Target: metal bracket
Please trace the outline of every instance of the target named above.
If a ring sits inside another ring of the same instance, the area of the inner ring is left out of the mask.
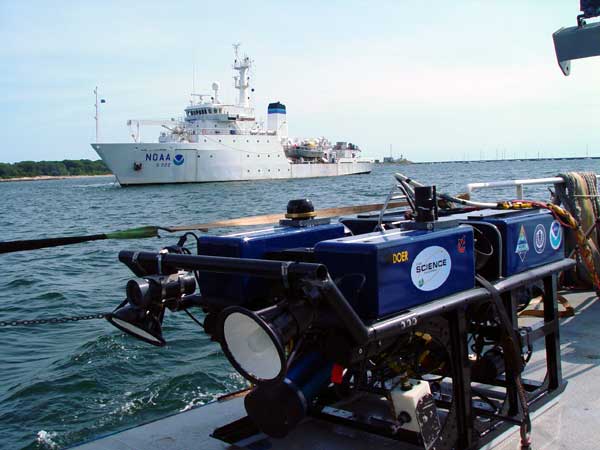
[[[282,262],[281,264],[281,268],[282,282],[285,289],[289,289],[290,285],[289,284],[289,266],[294,263],[290,262]]]

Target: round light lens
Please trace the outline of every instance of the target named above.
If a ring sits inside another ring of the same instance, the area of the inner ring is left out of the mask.
[[[226,352],[230,358],[242,371],[242,375],[252,381],[267,381],[277,378],[283,370],[284,363],[280,348],[273,333],[268,333],[266,328],[254,318],[241,312],[235,311],[226,316],[223,325],[223,336],[226,347]]]

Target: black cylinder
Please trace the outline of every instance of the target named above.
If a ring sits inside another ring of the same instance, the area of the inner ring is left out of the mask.
[[[302,393],[295,385],[288,380],[274,386],[258,386],[245,397],[244,402],[246,410],[251,418],[264,433],[276,438],[283,438],[305,417],[307,408],[307,402]]]
[[[196,283],[195,276],[191,273],[184,273],[184,274],[165,276],[150,276],[146,278],[133,279],[128,282],[126,286],[127,298],[134,304],[143,308],[147,307],[153,303],[159,304],[162,300],[181,298],[184,295],[192,294],[196,288]]]
[[[474,363],[472,367],[472,380],[476,382],[485,383],[494,383],[498,377],[505,372],[505,366],[504,355],[500,347],[494,347],[486,352],[483,356]]]
[[[254,388],[244,399],[244,405],[249,416],[262,432],[276,438],[283,438],[305,417],[310,403],[329,382],[333,363],[317,352],[310,352],[297,360],[288,371],[286,378],[277,384],[261,384]]]
[[[152,284],[146,279],[140,278],[142,279],[135,279],[127,281],[126,290],[126,294],[129,301],[139,307],[144,308],[149,306],[157,292],[160,298],[160,287],[153,283]]]
[[[127,265],[135,273],[140,276],[148,274],[155,274],[161,271],[165,273],[172,273],[179,269],[212,273],[241,274],[270,279],[281,279],[287,272],[287,276],[300,278],[325,279],[328,274],[326,266],[322,264],[252,259],[247,259],[215,256],[171,254],[162,254],[146,252],[120,251],[119,260]]]
[[[312,201],[309,199],[294,199],[289,201],[287,207],[287,211],[284,217],[291,219],[307,219],[312,218],[316,215]]]
[[[433,186],[414,187],[416,212],[416,222],[429,222],[437,220],[437,210],[436,187]]]

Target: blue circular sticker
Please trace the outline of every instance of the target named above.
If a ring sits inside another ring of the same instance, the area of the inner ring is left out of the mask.
[[[551,224],[549,232],[549,237],[550,245],[555,251],[559,248],[562,242],[562,228],[559,222],[555,220]]]
[[[535,229],[533,238],[534,246],[536,253],[540,254],[544,252],[546,244],[546,232],[545,228],[542,224],[538,224]]]

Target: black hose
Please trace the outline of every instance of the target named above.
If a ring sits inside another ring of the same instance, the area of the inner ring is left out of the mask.
[[[523,417],[520,428],[521,446],[521,450],[529,450],[531,447],[531,421],[527,399],[521,376],[524,366],[522,359],[520,355],[521,352],[516,332],[503,304],[499,290],[487,280],[480,275],[476,275],[476,279],[482,287],[489,291],[503,330],[502,346],[508,357],[507,362],[514,371],[515,375],[515,383],[519,400],[521,406]]]
[[[44,248],[68,245],[90,241],[107,239],[106,234],[97,234],[95,235],[77,236],[41,239],[12,241],[0,242],[0,254],[20,251],[33,250]]]

